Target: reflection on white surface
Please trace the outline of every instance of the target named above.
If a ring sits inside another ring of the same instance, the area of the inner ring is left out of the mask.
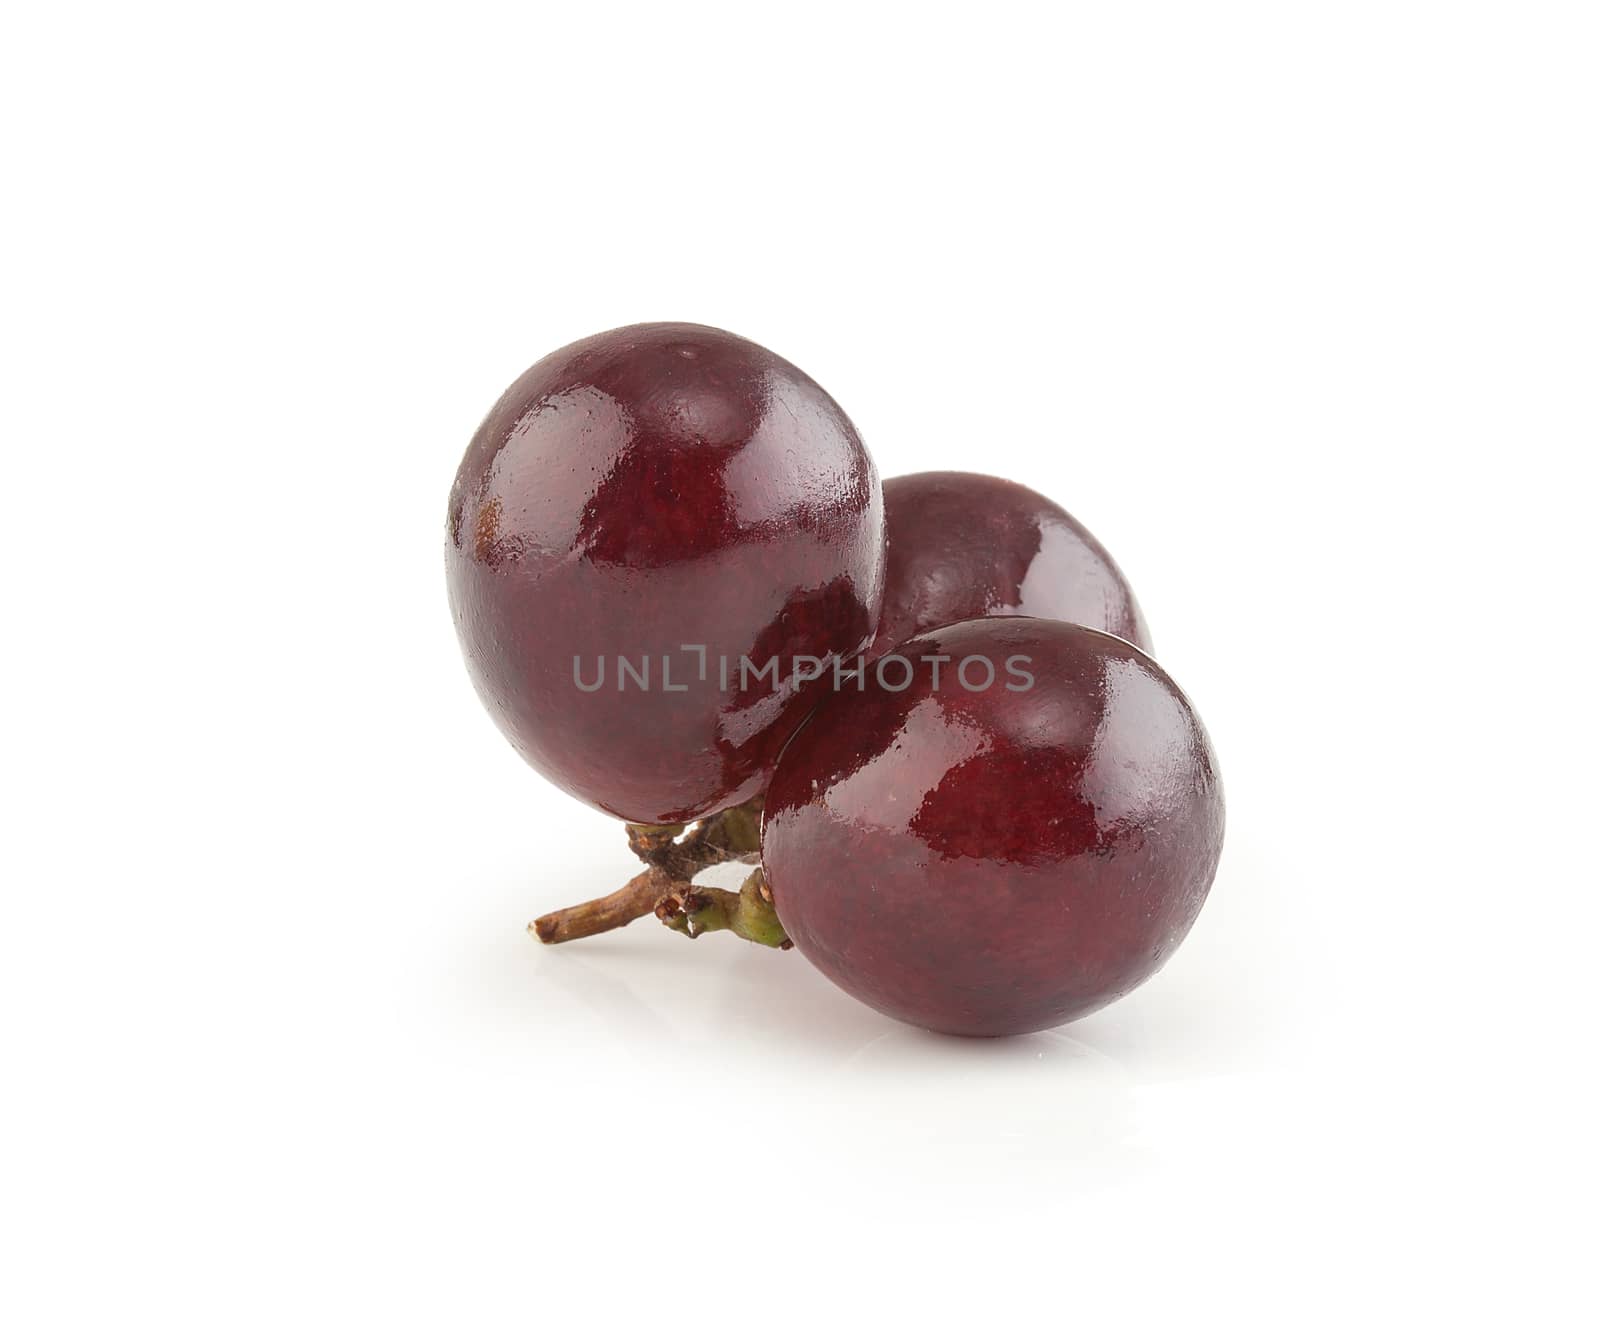
[[[523,1074],[559,1085],[562,1103],[587,1088],[597,1101],[571,1107],[598,1136],[621,1111],[608,1103],[642,1100],[626,1117],[752,1120],[763,1129],[758,1141],[817,1184],[872,1182],[899,1192],[923,1192],[931,1156],[942,1166],[939,1181],[978,1189],[998,1181],[1076,1183],[1105,1182],[1143,1167],[1131,1076],[1115,1058],[1065,1030],[991,1041],[931,1034],[883,1017],[839,991],[795,952],[776,953],[718,934],[691,942],[645,921],[601,938],[550,949],[525,938],[509,916],[485,956],[463,959],[457,981],[471,1027],[497,1035],[492,1047],[514,1062],[519,1049],[533,1065]],[[547,1090],[528,1110],[530,1120],[553,1115]]]

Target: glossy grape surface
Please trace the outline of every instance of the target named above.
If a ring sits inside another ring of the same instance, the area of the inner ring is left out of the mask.
[[[839,406],[803,372],[762,347],[723,331],[692,324],[648,324],[613,330],[570,345],[537,362],[504,393],[473,437],[457,474],[449,502],[446,563],[450,602],[471,675],[489,712],[529,764],[573,794],[617,816],[642,823],[688,820],[758,794],[781,746],[826,680],[795,686],[794,656],[854,656],[869,643],[880,607],[884,561],[881,484],[858,434]],[[776,657],[783,672],[753,679],[739,673],[741,655],[759,668]]]
[[[1150,650],[1149,633],[1131,587],[1105,548],[1070,514],[1037,492],[1003,479],[965,472],[927,472],[887,479],[884,484],[888,546],[888,568],[882,616],[871,654],[879,655],[916,633],[979,616],[1013,614],[1055,618],[1106,631]]]
[[[1223,798],[1216,763],[1203,727],[1185,697],[1153,659],[1121,639],[1062,622],[1004,616],[970,621],[912,638],[882,663],[891,687],[905,677],[894,656],[911,660],[916,672],[907,690],[888,690],[870,670],[863,690],[847,688],[823,703],[788,744],[768,789],[762,842],[764,864],[779,916],[799,951],[847,992],[890,1016],[931,1029],[961,1035],[1004,1035],[1051,1027],[1093,1011],[1129,991],[1160,967],[1185,936],[1208,893],[1223,842]],[[995,665],[994,683],[982,691],[963,688],[958,672],[965,659],[972,687],[986,681],[981,659]],[[936,689],[925,656],[947,655]]]

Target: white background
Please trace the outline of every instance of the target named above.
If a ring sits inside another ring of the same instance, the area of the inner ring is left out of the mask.
[[[1592,5],[1376,4],[762,6],[58,5],[11,12],[2,39],[6,643],[0,1316],[13,1332],[764,1330],[1594,1330],[1595,478],[1598,338],[1597,45]],[[967,467],[1019,478],[1067,505],[1111,547],[1140,594],[1162,659],[1205,716],[1227,781],[1229,839],[1211,903],[1172,966],[1133,997],[1066,1030],[1005,1042],[948,1041],[888,1022],[835,990],[803,961],[716,936],[692,944],[650,925],[557,951],[523,935],[530,915],[619,883],[633,869],[617,826],[546,785],[501,740],[468,687],[445,605],[441,561],[446,491],[467,437],[521,368],[576,336],[648,318],[711,322],[764,342],[814,374],[855,417],[884,473]]]

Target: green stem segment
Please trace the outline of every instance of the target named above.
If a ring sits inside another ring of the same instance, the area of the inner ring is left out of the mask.
[[[751,872],[738,893],[712,888],[690,886],[663,898],[655,907],[656,916],[670,928],[693,939],[709,931],[728,930],[745,939],[769,947],[788,950],[793,945],[777,916],[761,868]]]
[[[727,861],[752,861],[759,856],[761,801],[760,796],[744,804],[715,814],[700,821],[682,839],[683,825],[627,825],[630,848],[643,860],[687,881],[703,869]]]

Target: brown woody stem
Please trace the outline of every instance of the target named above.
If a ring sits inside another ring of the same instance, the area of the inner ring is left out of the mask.
[[[759,858],[760,797],[702,820],[683,836],[684,825],[627,825],[629,847],[650,866],[612,894],[542,916],[529,925],[530,932],[549,945],[603,933],[651,913],[668,900],[680,908],[687,897],[704,919],[689,936],[714,927],[736,927],[734,923],[713,922],[722,896],[735,903],[741,898],[732,893],[691,886],[692,878],[705,869],[727,861],[756,862]],[[736,912],[731,916],[741,923],[755,925],[754,917]],[[672,914],[660,916],[671,925]]]
[[[552,944],[579,939],[608,931],[650,914],[659,900],[684,883],[677,882],[670,874],[657,867],[651,867],[640,873],[612,894],[544,915],[531,923],[528,928],[541,942]]]

